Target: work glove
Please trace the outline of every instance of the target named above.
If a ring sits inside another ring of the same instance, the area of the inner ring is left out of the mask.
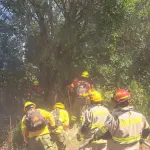
[[[102,130],[97,130],[99,131],[96,131],[93,137],[93,140],[98,140],[102,139],[105,140],[112,139],[112,137],[109,131],[107,131],[107,132],[103,134],[101,131]]]
[[[142,138],[145,139],[149,136],[150,132],[150,128],[146,128],[148,129],[144,129],[142,132]]]
[[[104,134],[101,132],[102,131],[97,129],[94,134],[93,137],[93,139],[94,141],[99,140],[102,138],[100,137]]]

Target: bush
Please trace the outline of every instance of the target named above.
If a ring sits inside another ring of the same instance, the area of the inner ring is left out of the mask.
[[[148,94],[142,85],[135,80],[133,80],[130,85],[129,88],[129,89],[131,93],[131,103],[136,109],[137,110],[144,114],[144,115],[148,116],[150,112],[149,113],[149,109],[148,106],[150,101],[149,100],[149,96]]]

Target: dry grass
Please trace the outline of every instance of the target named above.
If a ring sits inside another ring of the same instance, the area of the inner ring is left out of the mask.
[[[65,134],[67,149],[68,150],[75,150],[79,145],[79,143],[76,139],[76,135],[78,131],[78,130],[77,126],[75,126],[67,132]]]

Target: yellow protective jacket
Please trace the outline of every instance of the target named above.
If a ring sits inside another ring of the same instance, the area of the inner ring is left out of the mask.
[[[68,112],[64,109],[57,108],[52,111],[51,112],[53,115],[55,119],[56,124],[56,128],[54,132],[54,133],[59,134],[63,132],[64,130],[65,129],[69,127],[69,117]]]
[[[46,134],[49,134],[50,132],[48,125],[44,127],[45,128],[39,130],[35,132],[30,132],[28,131],[25,123],[25,119],[26,115],[25,116],[24,115],[22,119],[21,126],[22,134],[24,138],[24,141],[27,142],[28,140],[28,138],[30,138]],[[41,109],[36,109],[40,111],[42,115],[46,118],[50,126],[54,128],[55,126],[55,121],[53,115],[49,112],[45,110]]]

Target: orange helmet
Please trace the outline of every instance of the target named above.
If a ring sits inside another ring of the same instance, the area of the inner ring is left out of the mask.
[[[131,96],[129,92],[127,90],[123,89],[119,89],[115,91],[113,95],[112,100],[113,100],[118,103],[122,103],[126,101],[129,101]]]

